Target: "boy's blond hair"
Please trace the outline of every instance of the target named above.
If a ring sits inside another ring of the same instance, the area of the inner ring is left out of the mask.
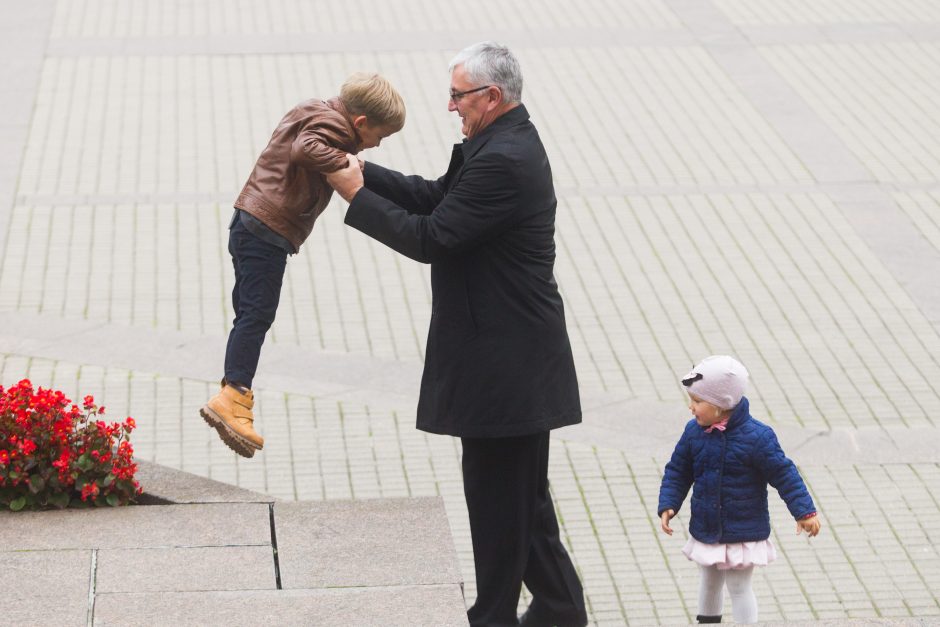
[[[339,97],[349,114],[354,116],[363,115],[368,119],[370,125],[379,125],[388,127],[394,132],[401,130],[405,121],[405,105],[401,96],[388,80],[377,74],[358,72],[351,75],[344,83],[341,88]]]

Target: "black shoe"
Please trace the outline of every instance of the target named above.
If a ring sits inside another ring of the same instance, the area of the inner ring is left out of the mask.
[[[540,617],[536,617],[528,608],[519,619],[520,627],[586,627],[588,621],[561,622],[550,620],[546,620]]]
[[[697,615],[696,619],[699,624],[714,623],[721,623],[722,617],[721,615],[713,616]]]

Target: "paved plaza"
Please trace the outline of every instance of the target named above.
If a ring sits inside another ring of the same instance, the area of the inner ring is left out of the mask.
[[[301,99],[333,96],[351,71],[378,70],[399,87],[409,111],[405,129],[361,156],[399,170],[435,178],[443,173],[461,130],[456,115],[447,112],[448,62],[458,49],[485,38],[507,43],[518,53],[526,80],[523,97],[551,158],[558,199],[556,269],[578,370],[585,423],[554,432],[550,477],[563,535],[583,579],[592,625],[684,624],[695,621],[698,572],[679,552],[687,537],[688,507],[679,512],[672,538],[660,533],[655,511],[661,472],[689,414],[677,378],[708,353],[732,353],[750,368],[753,416],[772,425],[805,478],[820,511],[823,530],[813,541],[799,535],[781,500],[771,494],[771,518],[780,559],[754,576],[762,621],[940,623],[940,3],[930,0],[491,0],[474,3],[422,0],[38,0],[0,5],[0,385],[26,378],[78,398],[91,393],[113,418],[135,417],[137,457],[288,501],[442,496],[469,602],[475,597],[472,554],[461,480],[459,440],[415,431],[415,410],[431,302],[428,267],[402,257],[342,224],[346,203],[334,199],[299,254],[289,259],[277,320],[264,347],[256,385],[257,428],[266,438],[265,450],[248,461],[233,454],[201,420],[197,410],[217,389],[230,320],[233,273],[226,245],[232,203],[281,114]]]

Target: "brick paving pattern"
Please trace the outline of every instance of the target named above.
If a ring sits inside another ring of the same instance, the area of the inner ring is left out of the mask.
[[[824,529],[812,542],[797,534],[782,502],[770,498],[779,561],[754,577],[762,621],[940,618],[940,296],[935,288],[940,256],[940,8],[924,1],[690,0],[450,2],[360,0],[342,6],[296,0],[157,2],[138,0],[45,0],[35,4],[34,34],[44,42],[20,78],[30,91],[3,97],[20,111],[0,143],[14,158],[0,180],[0,385],[26,378],[77,397],[92,393],[112,416],[134,415],[136,454],[144,459],[291,500],[440,495],[444,497],[471,603],[475,588],[457,441],[414,430],[414,407],[430,309],[429,271],[343,226],[343,202],[333,201],[299,255],[290,258],[277,320],[262,355],[256,405],[266,450],[249,461],[231,454],[196,414],[217,385],[222,362],[170,349],[205,340],[221,351],[232,315],[229,296],[233,278],[225,241],[232,200],[282,112],[304,97],[333,95],[346,75],[361,68],[382,71],[401,89],[409,109],[406,127],[364,158],[430,177],[439,176],[460,133],[455,116],[446,112],[447,63],[457,49],[485,37],[504,41],[517,50],[527,78],[524,97],[552,160],[558,198],[556,275],[564,297],[585,408],[585,425],[554,434],[550,475],[564,537],[584,581],[593,625],[683,624],[695,618],[698,573],[679,551],[687,536],[684,509],[672,538],[659,532],[655,511],[660,474],[686,416],[677,376],[707,353],[734,353],[751,369],[753,414],[776,428],[820,506]],[[390,383],[360,383],[356,363],[387,371]],[[294,366],[299,358],[335,373],[327,381]],[[122,338],[123,346],[101,346],[100,331]],[[132,357],[110,358],[109,348]]]

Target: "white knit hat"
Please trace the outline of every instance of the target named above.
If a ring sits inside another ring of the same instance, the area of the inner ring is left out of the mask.
[[[738,361],[732,357],[724,355],[713,355],[704,359],[680,380],[689,393],[722,409],[726,410],[734,408],[740,401],[746,389],[749,375],[745,367]]]

